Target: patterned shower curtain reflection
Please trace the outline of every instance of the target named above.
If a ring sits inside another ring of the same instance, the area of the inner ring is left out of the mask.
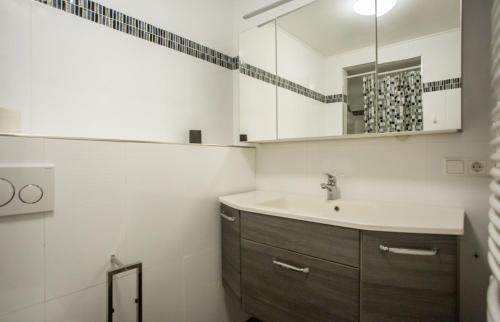
[[[379,77],[378,116],[378,133],[390,132],[413,131],[423,131],[422,90],[421,74],[419,70],[413,70],[388,74],[383,76]],[[371,133],[376,132],[375,125],[375,116],[373,98],[375,90],[373,81],[374,77],[372,75],[364,77],[364,86],[366,78],[366,90],[364,87],[365,115],[365,128],[366,132]]]
[[[373,74],[372,75],[364,76],[363,79],[363,91],[364,109],[364,113],[365,133],[373,133],[376,131],[375,122],[375,106],[376,102],[375,97],[375,78]]]

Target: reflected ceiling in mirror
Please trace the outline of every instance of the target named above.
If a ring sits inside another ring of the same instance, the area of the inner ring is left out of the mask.
[[[287,32],[325,57],[331,56],[369,46],[374,46],[375,42],[375,19],[372,17],[359,15],[352,9],[356,0],[318,0],[313,3],[287,15],[279,18],[278,23],[280,28]]]

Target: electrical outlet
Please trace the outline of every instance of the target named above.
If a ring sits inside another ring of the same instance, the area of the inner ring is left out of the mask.
[[[485,160],[468,160],[467,165],[467,174],[470,176],[486,176],[488,175],[489,167],[489,163]]]

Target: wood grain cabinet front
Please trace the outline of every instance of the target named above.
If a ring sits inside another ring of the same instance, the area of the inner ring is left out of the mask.
[[[458,321],[457,295],[457,236],[418,234],[375,232],[362,232],[361,257],[361,322],[378,322],[382,321],[391,322],[453,322]]]
[[[243,306],[246,311],[264,321],[275,322],[342,322],[359,321],[359,269],[304,255],[243,239],[242,244],[242,296]]]
[[[242,238],[277,247],[297,252],[303,254],[355,267],[359,267],[359,230],[353,229],[321,224],[257,214],[246,212],[241,212],[241,220]]]
[[[266,322],[349,322],[353,321],[370,322],[454,322],[459,320],[458,305],[458,236],[444,235],[364,231],[242,211],[221,205],[222,240],[222,277],[224,285],[238,295],[246,312]]]
[[[240,289],[240,283],[241,273],[240,266],[241,260],[240,247],[241,243],[240,228],[240,214],[238,210],[232,208],[222,204],[220,216],[221,218],[221,242],[222,252],[221,256],[222,268],[222,279],[225,286],[227,287],[239,297],[241,296]]]

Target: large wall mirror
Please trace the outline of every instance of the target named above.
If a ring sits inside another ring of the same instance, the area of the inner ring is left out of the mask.
[[[250,141],[258,141],[323,138],[327,137],[416,134],[457,131],[461,129],[461,0],[318,0],[308,5],[241,34],[240,39],[240,131]]]

